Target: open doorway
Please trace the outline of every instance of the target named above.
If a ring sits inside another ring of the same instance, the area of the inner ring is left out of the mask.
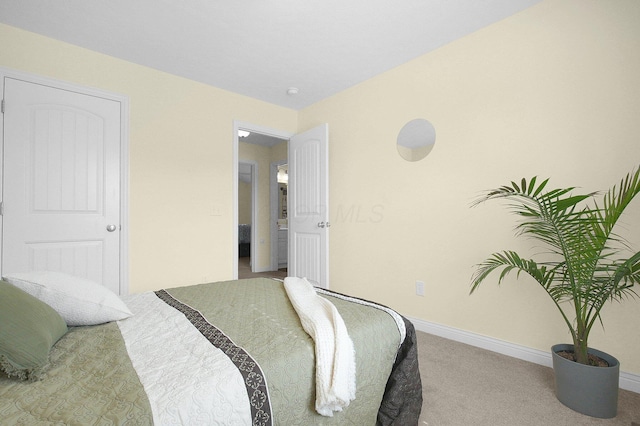
[[[278,227],[286,229],[278,219],[278,212],[282,211],[278,203],[283,199],[277,196],[274,203],[272,194],[277,174],[272,173],[272,164],[287,164],[289,134],[234,122],[237,127],[235,144],[237,177],[234,190],[236,210],[234,220],[234,233],[237,239],[233,246],[238,256],[234,256],[236,263],[234,270],[237,279],[262,276],[282,278],[286,277],[286,262],[278,264],[278,259],[282,259],[278,245],[282,248],[282,242],[278,241]],[[287,249],[288,242],[285,235],[284,251]]]
[[[294,276],[304,276],[315,285],[325,288],[329,288],[329,227],[328,142],[328,124],[324,123],[303,132],[295,134],[269,129],[245,123],[233,121],[233,194],[234,198],[233,211],[233,277],[238,278],[238,166],[241,143],[244,151],[253,144],[242,144],[238,132],[242,130],[276,138],[288,142],[281,145],[286,152],[289,180],[287,207],[288,235],[288,247],[287,274]],[[265,263],[267,271],[272,269],[269,264],[270,254],[264,248],[271,244],[266,242],[272,238],[267,233],[271,226],[269,222],[271,216],[261,214],[260,200],[256,206],[258,221],[252,225],[252,244],[260,250],[253,251],[252,268],[254,273],[261,273]],[[258,163],[256,172],[259,183],[263,181],[264,170],[269,170],[269,166]],[[268,191],[259,184],[256,199],[261,200]]]
[[[238,165],[238,259],[239,257],[238,272],[239,276],[252,272],[252,250],[255,250],[255,245],[250,244],[255,240],[253,223],[257,222],[256,217],[257,210],[253,208],[256,204],[257,188],[257,163],[254,161],[248,162],[240,161]]]

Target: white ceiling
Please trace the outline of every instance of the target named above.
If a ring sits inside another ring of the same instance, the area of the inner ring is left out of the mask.
[[[531,6],[542,0],[215,0],[0,0],[0,22],[146,66],[296,110],[303,108]],[[298,94],[293,96],[286,94],[289,87],[299,88]]]

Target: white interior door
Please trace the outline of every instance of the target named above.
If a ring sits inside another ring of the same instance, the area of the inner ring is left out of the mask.
[[[329,287],[329,266],[328,257],[329,243],[328,166],[328,125],[324,124],[294,136],[289,141],[289,188],[288,192],[289,248],[289,276],[306,277],[313,285],[325,288]]]
[[[120,294],[120,169],[121,119],[120,102],[99,97],[12,78],[4,77],[4,98],[5,102],[4,127],[2,250],[2,273],[42,270],[58,271],[90,279]]]

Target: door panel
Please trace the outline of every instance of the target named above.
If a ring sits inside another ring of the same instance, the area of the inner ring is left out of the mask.
[[[314,285],[325,288],[329,287],[328,262],[328,228],[328,125],[324,124],[303,133],[293,136],[289,144],[289,267],[291,276],[305,277]]]
[[[2,273],[42,270],[58,271],[90,279],[108,287],[116,293],[120,293],[120,125],[120,105],[117,101],[5,77],[4,84],[5,89],[3,195]],[[115,225],[113,232],[107,230],[107,225]]]

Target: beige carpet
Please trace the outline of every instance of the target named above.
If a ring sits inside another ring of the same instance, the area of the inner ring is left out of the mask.
[[[284,279],[287,275],[287,271],[286,268],[275,271],[268,271],[257,273],[252,273],[250,263],[250,257],[240,257],[238,263],[238,279],[255,278],[259,277],[274,278]]]
[[[469,425],[506,426],[520,425],[542,426],[547,425],[558,426],[623,425],[640,424],[640,394],[621,390],[619,396],[617,417],[613,419],[598,419],[579,414],[561,404],[555,396],[553,372],[551,368],[535,364],[424,333],[418,331],[419,359],[423,389],[423,407],[418,426],[465,426]]]

